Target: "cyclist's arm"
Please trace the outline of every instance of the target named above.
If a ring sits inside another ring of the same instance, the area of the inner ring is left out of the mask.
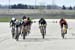
[[[45,21],[45,26],[47,26],[47,22],[45,20],[44,23]]]
[[[68,24],[66,22],[66,26],[68,30]]]
[[[12,21],[11,20],[9,24],[11,28],[12,25]]]
[[[66,20],[64,20],[66,24],[66,28],[68,29],[68,24]]]

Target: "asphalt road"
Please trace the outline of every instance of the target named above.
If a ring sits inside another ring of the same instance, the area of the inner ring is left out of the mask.
[[[9,23],[5,23],[4,21],[4,23],[0,23],[0,49],[3,50],[75,50],[75,22],[74,24],[75,20],[69,19],[67,19],[67,21],[69,25],[68,32],[65,37],[67,39],[62,39],[61,36],[59,23],[59,19],[46,19],[47,23],[47,33],[45,37],[45,39],[42,39],[41,33],[40,32],[38,23],[38,19],[33,20],[37,22],[35,23],[33,23],[31,29],[31,33],[27,36],[25,40],[24,41],[20,35],[20,37],[18,42],[14,39],[12,39],[11,34],[11,30],[10,32],[11,28],[9,27]]]

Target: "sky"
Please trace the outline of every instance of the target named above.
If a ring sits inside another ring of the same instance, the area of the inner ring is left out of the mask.
[[[75,6],[75,0],[4,0],[0,0],[0,4],[5,5],[9,5],[9,1],[10,1],[11,6],[12,4],[16,4],[20,3],[30,5],[54,5],[52,4],[60,6],[64,5],[68,7],[69,6]],[[35,1],[36,1],[36,2],[35,3]],[[53,3],[53,1],[54,1],[54,2]]]

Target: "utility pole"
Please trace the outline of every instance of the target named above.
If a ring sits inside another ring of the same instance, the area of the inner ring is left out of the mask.
[[[36,8],[36,0],[35,1],[35,10]]]
[[[57,8],[55,7],[56,5],[55,4],[55,0],[52,0],[52,7],[53,5],[52,9],[53,9]]]
[[[53,0],[52,1],[52,5],[55,5],[55,1]]]
[[[7,2],[9,2],[8,11],[8,15],[10,12],[10,0]]]

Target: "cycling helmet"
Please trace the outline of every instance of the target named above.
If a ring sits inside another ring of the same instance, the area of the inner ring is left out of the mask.
[[[11,20],[13,20],[13,21],[17,19],[13,17]]]

